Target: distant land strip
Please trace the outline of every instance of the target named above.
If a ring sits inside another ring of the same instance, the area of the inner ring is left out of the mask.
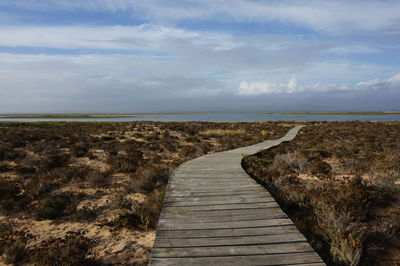
[[[144,117],[144,116],[124,115],[116,116],[118,115],[108,115],[110,116],[104,115],[105,116],[99,115],[43,115],[31,116],[27,115],[17,116],[11,116],[3,115],[5,116],[0,116],[1,119],[107,119],[128,118],[137,118]]]
[[[106,119],[127,118],[143,118],[149,116],[157,116],[159,117],[165,115],[180,115],[203,114],[212,114],[215,112],[166,112],[164,113],[160,112],[158,113],[130,113],[122,114],[124,113],[114,114],[111,113],[107,114],[81,114],[77,113],[71,114],[0,114],[0,119]]]
[[[257,113],[257,115],[400,115],[400,112],[300,112],[298,113]]]

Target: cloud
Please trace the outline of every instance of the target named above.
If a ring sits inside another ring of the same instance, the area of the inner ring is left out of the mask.
[[[400,7],[400,3],[395,0],[377,1],[369,0],[363,1],[362,5],[356,0],[321,1],[317,0],[306,1],[286,0],[276,1],[232,0],[228,2],[221,0],[208,0],[198,1],[178,0],[174,1],[150,0],[145,1],[137,0],[21,0],[17,1],[9,0],[2,0],[0,5],[36,10],[88,10],[94,12],[130,12],[133,17],[145,19],[150,22],[156,22],[160,23],[193,20],[235,21],[240,22],[257,22],[262,23],[274,21],[304,26],[312,28],[313,30],[338,34],[360,32],[369,33],[367,32],[394,34],[399,34],[400,15],[398,11]]]
[[[112,111],[131,110],[163,111],[161,106],[198,106],[237,107],[250,108],[263,105],[265,100],[273,98],[276,102],[267,101],[269,105],[279,107],[280,103],[294,104],[290,99],[301,99],[305,103],[317,98],[324,105],[337,95],[337,103],[346,102],[342,99],[365,99],[366,103],[379,96],[382,90],[391,94],[398,92],[399,68],[397,53],[400,36],[400,2],[392,0],[378,1],[367,0],[361,5],[355,0],[322,1],[312,0],[308,1],[208,0],[199,1],[183,0],[170,1],[154,0],[0,0],[0,9],[9,10],[7,17],[0,12],[0,112],[25,108],[29,111],[39,108],[50,110],[63,107],[65,111],[82,108],[102,111],[107,108]]]
[[[288,84],[264,82],[241,82],[239,86],[238,93],[240,95],[245,95],[250,96],[266,94],[289,94],[300,93],[341,91],[362,90],[396,90],[400,91],[400,73],[385,80],[381,80],[377,79],[361,82],[359,82],[353,86],[345,84],[327,83],[317,83],[301,86],[295,78],[289,80]]]
[[[121,55],[130,55],[126,60],[134,60],[137,64],[136,73],[142,73],[146,70],[156,76],[171,75],[182,75],[198,78],[230,81],[235,82],[239,79],[250,79],[255,76],[271,74],[277,70],[302,68],[309,63],[322,51],[332,45],[323,43],[295,40],[287,36],[273,35],[251,36],[237,36],[227,33],[187,30],[171,27],[144,24],[139,26],[0,26],[0,48],[5,54],[10,52],[10,48],[20,48],[19,54],[25,54],[28,61],[35,59],[31,55],[60,55],[56,57],[48,57],[42,62],[43,57],[38,56],[41,65],[46,66],[55,58],[59,61],[65,59],[65,64],[72,64],[69,55],[88,55],[74,58],[84,65],[87,60],[98,55],[114,55],[116,59]],[[0,58],[10,64],[24,60],[24,55]],[[118,66],[118,68],[127,68],[130,64]]]
[[[210,32],[198,32],[185,30],[172,27],[158,26],[143,24],[138,26],[0,26],[0,33],[2,37],[0,40],[0,46],[13,47],[37,47],[48,48],[71,49],[108,49],[131,50],[146,50],[167,49],[169,44],[172,44],[178,40],[185,41],[193,45],[203,46],[212,45],[214,50],[224,50],[235,45],[230,42],[231,36],[228,34],[218,34]]]
[[[385,80],[374,79],[372,80],[357,83],[355,87],[355,89],[370,89],[379,90],[383,89],[390,90],[395,90],[400,91],[400,73],[397,74]]]
[[[371,80],[341,89],[339,83],[312,83],[308,85],[289,78],[287,82],[270,82],[267,92],[264,82],[257,86],[250,82],[246,86],[253,85],[253,93],[239,94],[237,90],[238,79],[245,80],[252,76],[259,77],[259,69],[248,70],[249,64],[242,69],[242,62],[235,59],[215,69],[210,69],[210,58],[200,56],[194,60],[175,57],[168,61],[152,61],[151,56],[103,54],[83,55],[28,55],[0,54],[0,96],[1,108],[0,113],[11,112],[144,112],[222,110],[292,111],[345,110],[366,110],[377,109],[381,110],[396,109],[400,95],[400,74],[384,79]],[[280,75],[279,72],[271,72],[270,76],[271,80]],[[237,66],[227,67],[237,61]],[[295,75],[302,81],[301,75]]]
[[[268,82],[241,82],[239,87],[239,91],[238,94],[241,95],[257,95],[264,94],[287,93],[293,93],[300,92],[304,89],[301,87],[299,87],[297,80],[293,78],[289,80],[288,84],[276,84]]]

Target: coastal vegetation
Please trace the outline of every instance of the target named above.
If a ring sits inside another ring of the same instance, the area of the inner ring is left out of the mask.
[[[400,123],[360,122],[334,122],[328,123],[312,122],[302,129],[294,140],[244,158],[243,166],[252,177],[267,188],[292,219],[300,230],[329,265],[400,265],[400,139]]]
[[[44,122],[40,123],[11,123],[0,123],[0,265],[4,263],[46,265],[97,265],[146,264],[153,242],[166,187],[171,170],[183,162],[202,155],[236,148],[283,136],[292,125],[288,123],[282,124],[278,122],[248,123],[175,122],[165,123],[157,122],[103,123],[99,122],[79,123]]]

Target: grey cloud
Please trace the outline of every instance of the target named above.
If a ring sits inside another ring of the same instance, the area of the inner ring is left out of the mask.
[[[6,55],[2,54],[0,58],[2,70],[0,74],[0,98],[1,108],[0,113],[9,112],[132,112],[144,111],[148,112],[171,111],[233,110],[288,111],[333,110],[388,109],[398,109],[399,90],[398,76],[383,80],[378,80],[361,83],[355,86],[367,88],[345,91],[304,91],[300,93],[250,96],[244,97],[236,94],[239,81],[211,78],[200,71],[196,73],[191,66],[199,62],[189,60],[184,62],[160,62],[148,61],[139,56],[94,55],[88,56],[72,56]],[[238,80],[251,74],[230,69],[227,74],[230,78],[236,71]],[[209,59],[205,59],[204,66],[209,66]]]

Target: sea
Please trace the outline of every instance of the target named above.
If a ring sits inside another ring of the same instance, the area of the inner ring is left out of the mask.
[[[70,118],[5,118],[5,116],[0,116],[0,121],[9,122],[48,122],[52,121],[77,122],[118,122],[141,121],[160,121],[169,122],[173,121],[177,122],[194,121],[225,122],[232,122],[275,121],[295,121],[299,122],[312,121],[400,121],[400,114],[382,115],[376,115],[366,114],[362,115],[350,114],[345,115],[337,114],[314,115],[308,114],[289,114],[285,115],[279,114],[260,114],[253,112],[208,112],[206,113],[176,113],[154,114],[139,114],[135,117],[130,117],[133,115],[124,115],[127,117],[121,117],[122,115],[118,114],[116,118],[78,118],[74,119]],[[100,115],[92,115],[93,117],[100,116],[114,116],[107,114]]]

